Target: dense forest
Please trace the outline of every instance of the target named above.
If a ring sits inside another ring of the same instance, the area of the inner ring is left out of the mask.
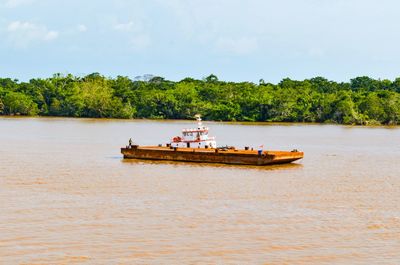
[[[192,119],[195,113],[199,113],[207,120],[230,121],[315,122],[323,122],[345,124],[400,124],[400,77],[393,81],[387,80],[378,80],[367,77],[358,77],[346,82],[335,82],[319,77],[299,81],[286,78],[276,85],[260,80],[258,84],[247,82],[240,83],[219,81],[215,75],[211,75],[201,80],[186,78],[178,82],[168,81],[161,77],[154,76],[132,80],[127,77],[106,78],[97,72],[83,77],[57,74],[50,78],[42,79],[32,79],[28,82],[22,82],[8,78],[0,78],[0,115],[27,115],[85,117],[174,119]]]

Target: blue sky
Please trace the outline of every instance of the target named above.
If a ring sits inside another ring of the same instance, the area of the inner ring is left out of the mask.
[[[171,80],[179,80],[187,77],[202,78],[212,73],[216,74],[221,80],[258,82],[262,77],[265,81],[276,82],[286,77],[301,79],[322,76],[338,81],[345,81],[357,76],[367,75],[375,78],[390,79],[400,76],[400,2],[392,0],[284,0],[277,1],[261,0],[118,0],[111,1],[95,0],[0,0],[0,76],[28,80],[35,77],[48,77],[57,72],[81,75],[98,72],[111,77],[122,75],[132,77],[145,74],[159,75]]]

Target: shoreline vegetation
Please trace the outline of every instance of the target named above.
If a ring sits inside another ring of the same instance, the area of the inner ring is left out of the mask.
[[[292,122],[327,123],[357,125],[400,125],[400,78],[393,80],[377,80],[365,76],[353,78],[348,82],[335,82],[322,77],[317,77],[300,81],[286,78],[276,84],[268,83],[261,79],[258,84],[247,82],[231,82],[219,81],[216,75],[211,75],[201,80],[186,78],[177,82],[167,80],[161,77],[148,75],[133,79],[123,76],[108,79],[97,72],[83,77],[56,74],[49,78],[36,78],[24,83],[10,78],[0,78],[0,115],[49,116],[64,117],[160,119],[192,119],[196,113],[201,113],[204,120],[250,122]]]

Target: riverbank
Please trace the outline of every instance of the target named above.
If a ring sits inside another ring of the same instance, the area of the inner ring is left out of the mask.
[[[122,119],[124,118],[103,118],[81,117],[71,117],[49,116],[41,116],[37,115],[33,116],[19,115],[0,115],[0,119],[28,119],[40,119],[52,121],[56,121],[71,120],[95,121],[102,122],[100,121],[109,122],[145,122],[149,123],[153,122],[168,123],[184,123],[193,124],[194,119],[160,119],[138,118]],[[358,124],[341,124],[325,122],[324,123],[310,122],[272,122],[266,121],[262,122],[240,121],[219,121],[203,120],[205,123],[214,124],[238,125],[251,126],[341,126],[345,127],[374,128],[399,128],[400,125],[366,124],[362,125]]]
[[[166,80],[161,77],[153,77],[148,80],[132,80],[127,77],[108,78],[96,73],[84,77],[56,75],[46,79],[33,79],[28,82],[21,82],[7,78],[0,79],[0,114],[9,115],[30,115],[75,117],[108,118],[191,119],[199,112],[205,120],[251,122],[307,122],[366,125],[394,125],[400,123],[400,80],[377,80],[366,77],[357,77],[347,82],[338,83],[321,77],[317,77],[300,81],[286,78],[277,84],[267,83],[261,80],[258,84],[247,82],[229,82],[221,81],[213,74],[201,80],[186,78],[177,82]]]

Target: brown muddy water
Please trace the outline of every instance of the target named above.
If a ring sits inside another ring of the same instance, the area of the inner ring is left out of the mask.
[[[218,145],[253,146],[264,144],[264,149],[289,150],[296,148],[305,152],[305,158],[295,164],[260,168],[252,167],[164,162],[124,161],[119,152],[120,147],[126,145],[129,138],[142,145],[164,143],[183,128],[191,127],[192,122],[178,121],[145,121],[49,118],[0,118],[0,264],[400,264],[400,128],[377,128],[324,125],[301,125],[208,123],[211,135],[217,135]]]

